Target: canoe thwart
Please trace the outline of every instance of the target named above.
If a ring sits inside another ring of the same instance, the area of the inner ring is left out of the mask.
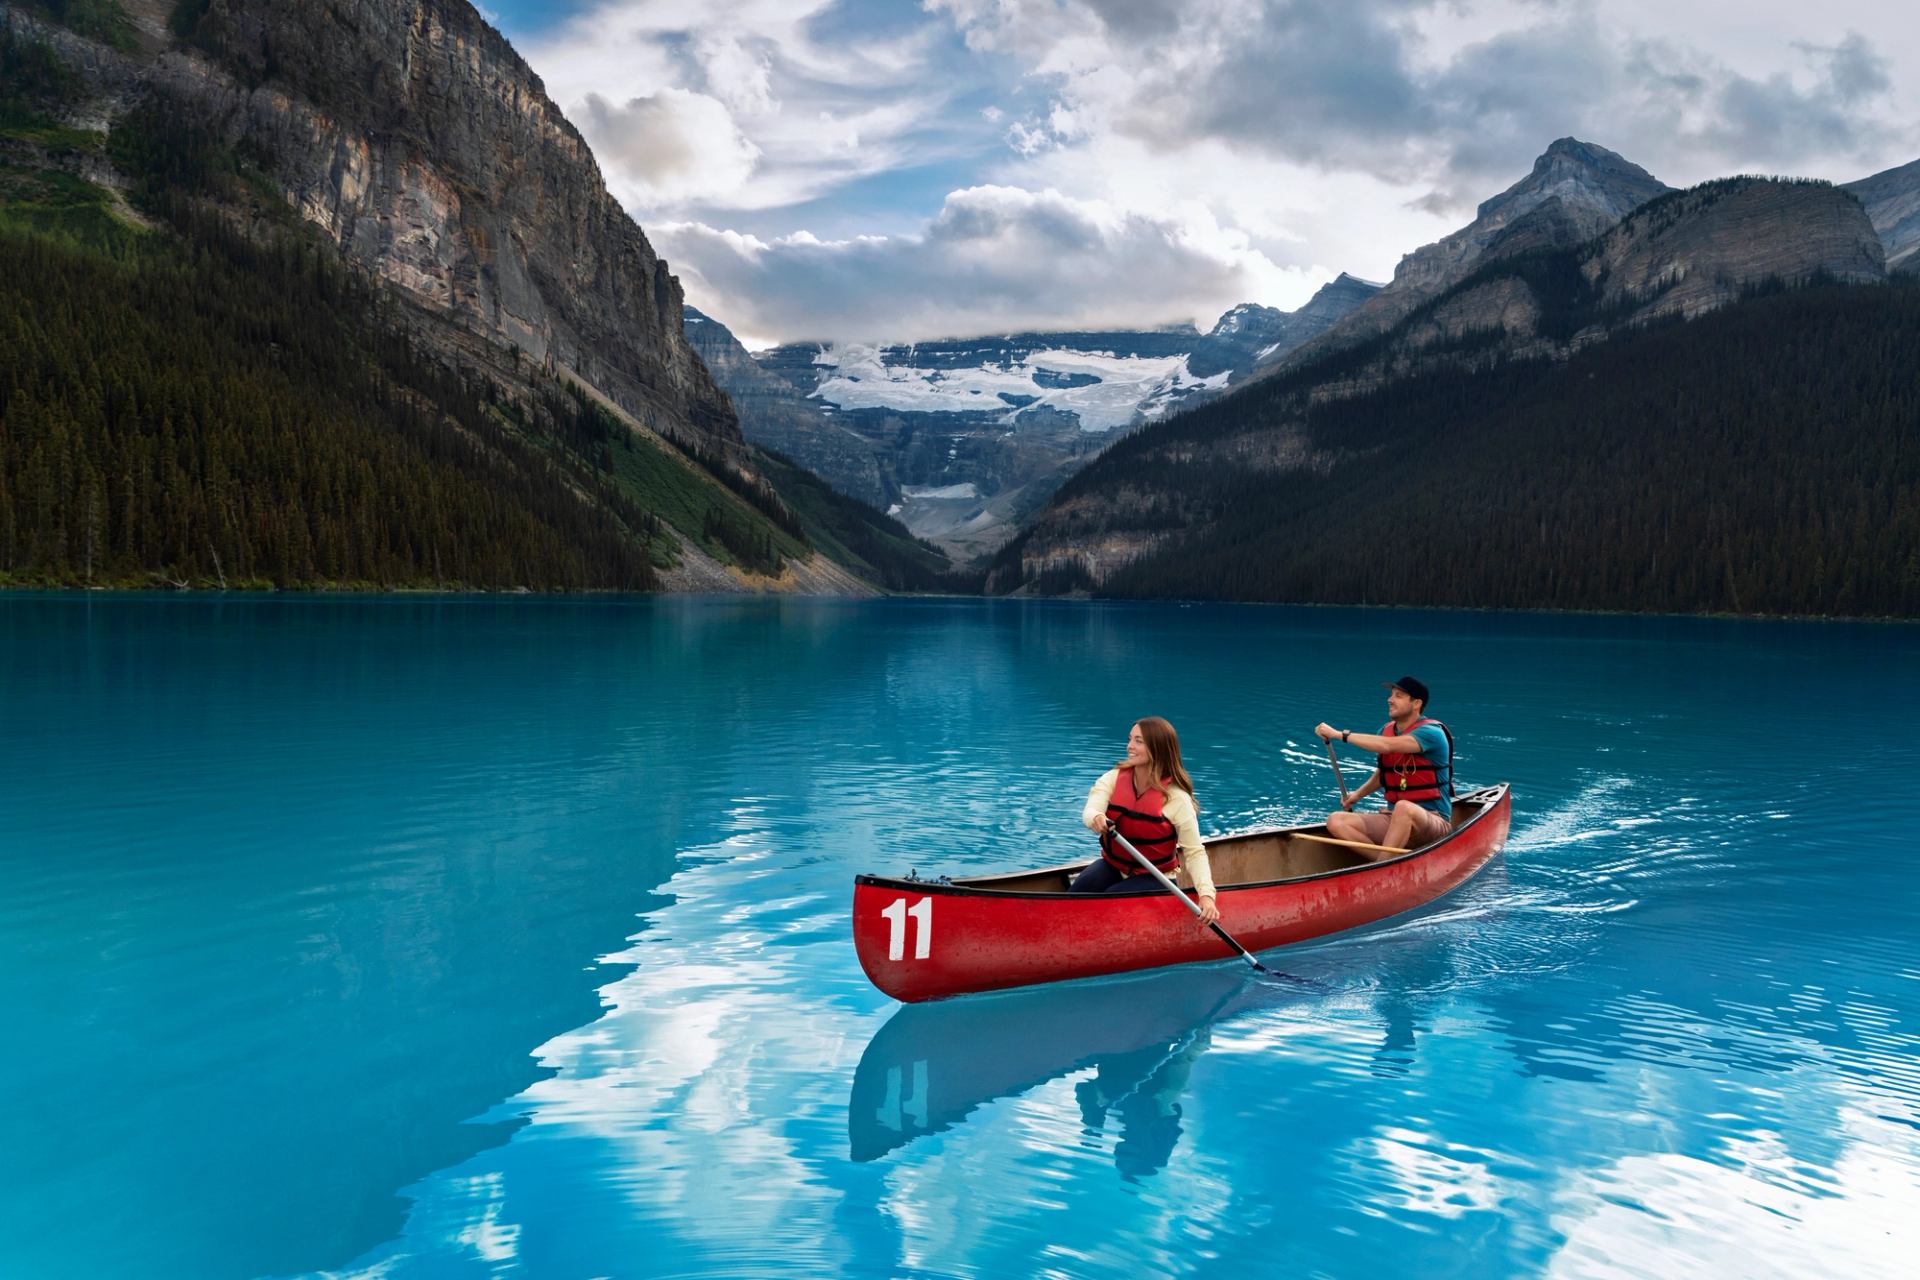
[[[1310,841],[1359,849],[1398,854],[1409,852],[1408,848],[1388,846],[1346,840],[1300,832],[1289,833],[1289,839]]]

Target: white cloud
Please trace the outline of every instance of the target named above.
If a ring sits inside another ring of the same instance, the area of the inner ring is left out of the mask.
[[[760,150],[739,131],[726,106],[715,98],[681,89],[666,88],[615,107],[597,94],[589,94],[575,113],[576,123],[601,162],[611,190],[630,208],[654,208],[686,201],[723,199],[739,192],[753,174]]]
[[[1402,255],[1461,226],[1476,203],[1518,179],[1552,138],[1570,134],[1608,146],[1675,186],[1751,169],[1849,180],[1911,159],[1920,149],[1920,66],[1910,42],[1895,41],[1887,0],[1829,0],[1816,10],[1782,0],[1308,0],[930,0],[877,22],[826,0],[607,0],[526,49],[530,60],[593,145],[612,188],[658,242],[701,306],[758,338],[899,338],[1012,327],[1201,320],[1238,301],[1294,308],[1337,270],[1386,279]],[[1099,234],[1050,242],[1043,230],[1060,219],[1045,193],[1058,191]],[[959,234],[990,204],[1001,219],[990,232]],[[719,228],[749,234],[761,248],[745,257]],[[979,194],[992,188],[1026,193],[1022,208]],[[1028,250],[1057,256],[1013,265]]]
[[[1053,192],[983,185],[952,193],[924,234],[825,241],[803,232],[769,241],[692,223],[659,226],[652,236],[681,273],[692,302],[723,320],[747,341],[798,338],[904,341],[1032,329],[1130,327],[1182,322],[1208,324],[1225,308],[1250,296],[1309,292],[1318,281],[1274,263],[1242,233],[1219,223],[1203,205],[1188,203],[1154,215]]]
[[[828,0],[741,0],[720,5],[690,0],[615,0],[585,11],[523,50],[554,98],[592,144],[610,188],[643,220],[712,217],[733,212],[782,208],[815,200],[863,178],[937,158],[952,148],[955,129],[946,116],[954,78],[934,73],[931,46],[939,30],[930,21],[904,35],[819,40],[811,24],[832,6]],[[993,127],[977,117],[972,131],[988,138]],[[664,139],[649,134],[659,124],[669,129]]]
[[[1818,1188],[1807,1187],[1803,1166],[1777,1141],[1737,1147],[1721,1156],[1734,1167],[1673,1153],[1626,1156],[1596,1171],[1587,1185],[1567,1189],[1565,1208],[1554,1223],[1564,1239],[1544,1270],[1554,1280],[1617,1280],[1650,1275],[1736,1276],[1785,1280],[1816,1275],[1893,1279],[1910,1275],[1920,1235],[1910,1208],[1920,1194],[1920,1169],[1913,1160],[1911,1135],[1884,1117],[1850,1104],[1842,1112],[1833,1137],[1839,1152]]]
[[[1054,100],[1051,116],[1092,141],[1129,136],[1166,155],[1217,141],[1244,155],[1438,190],[1443,203],[1465,208],[1515,179],[1553,137],[1571,134],[1604,143],[1678,184],[1754,167],[1849,179],[1909,158],[1917,145],[1911,51],[1886,41],[1889,6],[1869,0],[1840,0],[1813,11],[1776,4],[1676,6],[1645,0],[1498,0],[1470,5],[1421,0],[1189,0],[1176,5],[1134,0],[929,0],[977,48],[1016,58]],[[1022,155],[1040,150],[1022,134],[1013,139]]]

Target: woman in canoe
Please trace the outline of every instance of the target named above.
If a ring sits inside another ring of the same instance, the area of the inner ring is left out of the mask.
[[[1131,727],[1126,758],[1096,781],[1089,793],[1082,822],[1101,836],[1101,856],[1073,880],[1071,892],[1087,893],[1139,887],[1130,877],[1147,873],[1111,836],[1114,829],[1160,869],[1171,875],[1177,863],[1184,865],[1197,894],[1203,925],[1220,919],[1208,858],[1198,833],[1192,781],[1182,765],[1178,737],[1172,725],[1161,717],[1145,717]]]

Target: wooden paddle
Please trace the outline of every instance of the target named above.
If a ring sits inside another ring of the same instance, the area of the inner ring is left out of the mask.
[[[1342,802],[1342,808],[1349,811],[1352,803],[1347,789],[1344,784],[1344,778],[1331,741],[1327,741],[1325,745],[1334,771]]]
[[[1196,902],[1181,890],[1157,867],[1151,862],[1116,829],[1109,827],[1109,833],[1115,842],[1178,899],[1198,918],[1204,919],[1202,911]],[[1255,969],[1264,973],[1272,972],[1240,944],[1216,921],[1206,922],[1213,932],[1228,944]]]

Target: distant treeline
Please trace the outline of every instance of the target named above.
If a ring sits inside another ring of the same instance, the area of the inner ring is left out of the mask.
[[[1275,380],[1124,441],[1062,487],[1061,498],[1129,490],[1150,493],[1177,532],[1156,553],[1115,573],[1099,589],[1112,595],[1543,608],[1920,617],[1920,285],[1899,283],[1768,290],[1698,320],[1624,332],[1563,364],[1511,364],[1481,373],[1454,369],[1396,381],[1358,398],[1304,406],[1297,380]],[[1332,466],[1279,473],[1223,462],[1206,445],[1284,422]],[[997,565],[996,588],[1010,585],[1023,544],[1015,544]],[[1069,567],[1042,584],[1058,591],[1092,584]]]

